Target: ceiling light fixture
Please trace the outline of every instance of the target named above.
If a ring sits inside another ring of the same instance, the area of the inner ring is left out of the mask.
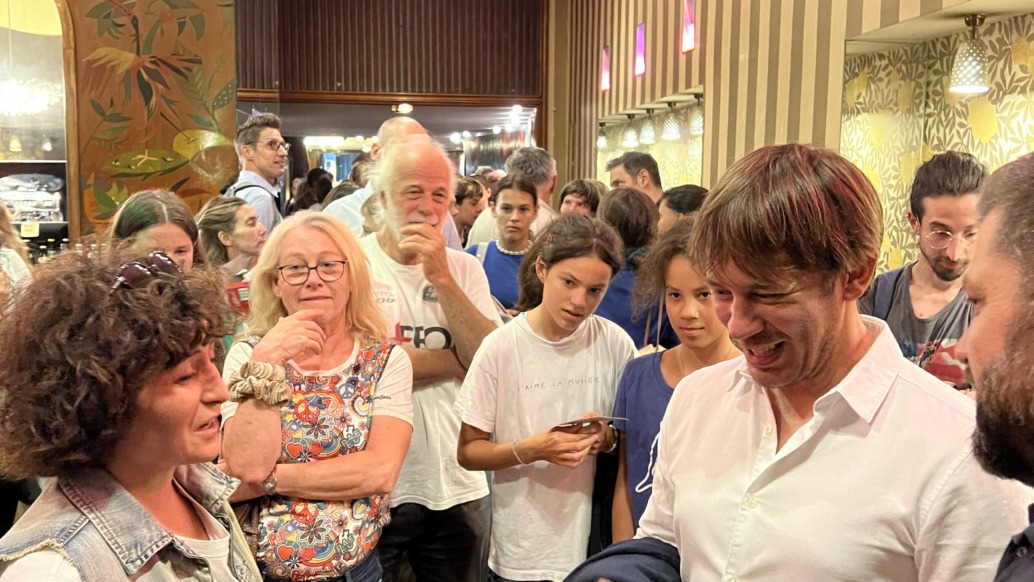
[[[599,125],[599,129],[597,134],[596,145],[597,149],[604,150],[608,148],[609,144],[608,139],[604,130],[604,123],[600,121]]]
[[[502,129],[500,126],[497,125],[492,127],[492,133],[496,135],[500,134]]]
[[[454,144],[458,144],[462,143],[462,138],[460,133],[456,132],[455,132],[450,135],[450,141]]]
[[[670,141],[681,139],[681,130],[680,125],[675,108],[675,102],[667,102],[669,108],[665,116],[662,126],[662,130],[661,139]]]
[[[696,97],[697,102],[691,113],[689,124],[689,131],[690,135],[695,136],[703,135],[704,131],[704,113],[702,107],[702,96],[698,94]]]
[[[403,102],[396,105],[391,105],[391,111],[397,113],[407,115],[413,112],[413,107],[411,104]]]
[[[629,123],[624,131],[622,143],[621,142],[622,147],[631,149],[639,146],[638,136],[632,123],[635,115],[628,114]]]
[[[962,40],[956,50],[950,80],[949,91],[956,94],[967,95],[978,95],[986,93],[989,89],[989,83],[987,67],[988,58],[983,44],[978,37],[978,27],[984,23],[984,16],[978,14],[965,16],[965,24],[969,28],[970,38]]]
[[[656,131],[649,108],[647,108],[647,116],[640,129],[638,141],[641,144],[651,145],[656,143]]]

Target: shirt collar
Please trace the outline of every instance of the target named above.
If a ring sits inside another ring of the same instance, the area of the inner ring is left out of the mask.
[[[900,350],[887,324],[879,319],[867,316],[861,316],[864,324],[869,332],[875,335],[875,339],[861,359],[841,381],[818,400],[840,397],[847,403],[857,416],[867,423],[871,423],[887,395],[898,373],[896,367],[893,363],[902,358]],[[762,387],[751,376],[745,360],[741,360],[736,372],[735,380],[728,389],[738,396]]]
[[[173,541],[174,536],[160,525],[147,510],[104,469],[96,468],[81,471],[70,479],[62,478],[59,482],[61,488],[70,501],[95,527],[121,563],[127,575],[134,575],[158,552]],[[224,513],[223,506],[240,482],[220,472],[210,463],[179,466],[174,473],[175,481],[214,516]]]

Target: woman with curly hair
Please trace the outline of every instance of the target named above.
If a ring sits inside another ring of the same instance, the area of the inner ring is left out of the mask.
[[[268,240],[253,271],[250,299],[251,315],[245,323],[244,338],[230,349],[223,372],[233,399],[223,407],[223,454],[228,474],[243,480],[234,500],[257,499],[257,518],[242,522],[249,535],[254,534],[257,559],[267,580],[376,581],[382,577],[376,550],[383,526],[390,520],[388,493],[393,489],[408,449],[412,430],[412,366],[406,352],[386,340],[384,317],[375,299],[366,258],[353,234],[341,221],[325,213],[301,211],[282,221]]]
[[[0,542],[0,580],[174,580],[178,579],[257,580],[261,578],[226,499],[238,485],[208,462],[219,453],[219,412],[229,395],[211,359],[215,342],[225,332],[221,309],[222,291],[216,283],[183,272],[168,256],[158,252],[127,262],[113,253],[95,260],[68,252],[38,269],[22,296],[0,323],[0,473],[16,479],[38,475],[56,478]]]

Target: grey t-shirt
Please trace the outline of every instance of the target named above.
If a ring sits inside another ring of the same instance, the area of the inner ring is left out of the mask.
[[[924,319],[917,317],[912,306],[910,292],[913,264],[904,268],[894,286],[890,307],[886,320],[904,356],[941,380],[954,385],[965,384],[965,365],[955,357],[955,346],[969,325],[972,315],[972,304],[962,291],[934,316]],[[859,313],[873,315],[874,310],[875,292],[876,285],[888,283],[886,273],[878,277],[858,302]]]

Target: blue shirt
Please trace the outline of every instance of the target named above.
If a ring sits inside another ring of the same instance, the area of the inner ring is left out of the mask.
[[[476,256],[479,246],[483,244],[488,244],[482,264],[489,282],[491,295],[496,299],[507,309],[512,309],[517,302],[519,293],[517,272],[525,255],[512,255],[501,252],[495,240],[488,243],[478,243],[466,249],[466,253]]]
[[[638,316],[633,316],[632,297],[635,284],[635,271],[627,264],[612,279],[604,297],[594,313],[619,325],[631,336],[638,350],[646,345],[658,343],[662,346],[668,348],[676,346],[680,343],[670,324],[664,311],[655,305],[648,311]],[[649,321],[649,331],[646,330]],[[661,329],[658,335],[658,325]]]
[[[626,435],[626,447],[625,451],[627,487],[631,495],[634,527],[637,527],[651,494],[657,441],[661,422],[674,390],[663,378],[660,366],[662,351],[638,357],[627,364],[618,385],[613,416],[628,418],[628,421],[614,421],[614,427]]]

